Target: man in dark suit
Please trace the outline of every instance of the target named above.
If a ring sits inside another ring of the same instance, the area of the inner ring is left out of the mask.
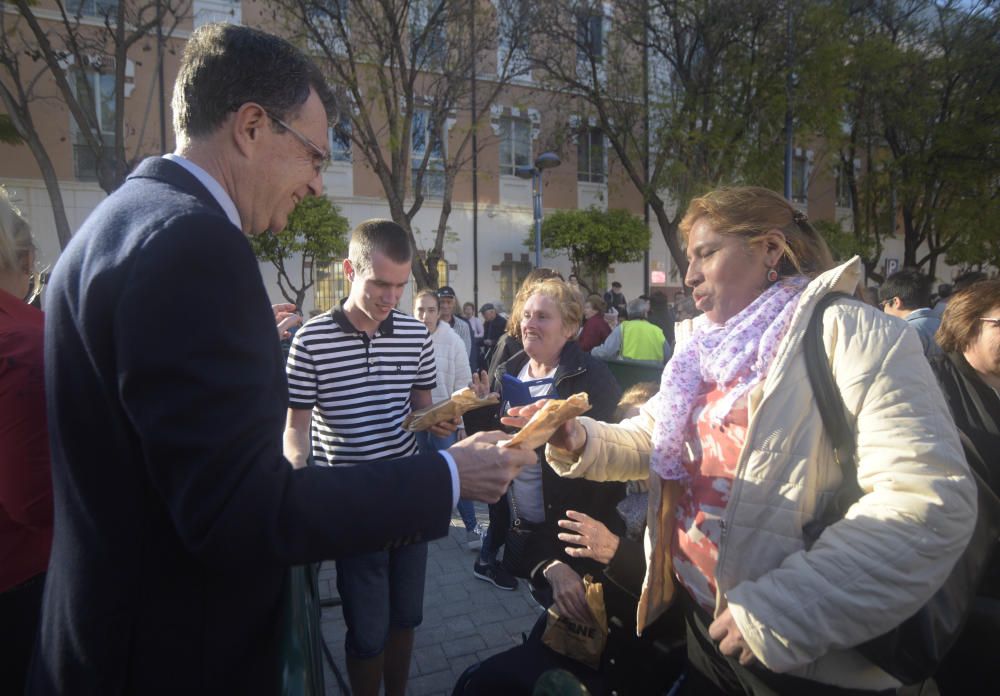
[[[245,236],[284,228],[289,211],[304,197],[322,193],[321,169],[330,156],[325,145],[331,100],[321,74],[300,52],[278,38],[238,25],[208,25],[194,32],[186,48],[173,97],[177,152],[145,161],[90,217],[61,256],[48,290],[45,360],[55,499],[55,532],[39,647],[32,668],[29,694],[268,694],[277,692],[277,629],[287,566],[443,536],[457,496],[493,501],[533,455],[497,449],[498,434],[464,441],[448,452],[357,467],[293,469],[283,457],[281,439],[288,398],[281,352],[259,268]]]

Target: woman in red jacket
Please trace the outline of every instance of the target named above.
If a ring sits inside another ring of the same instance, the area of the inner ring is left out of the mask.
[[[583,305],[583,312],[585,319],[582,330],[578,339],[579,346],[584,352],[589,352],[595,347],[602,344],[611,332],[611,328],[604,318],[606,303],[599,295],[591,294]]]
[[[0,188],[0,579],[0,660],[0,693],[23,693],[25,674],[37,631],[42,591],[52,540],[52,492],[45,408],[43,364],[43,314],[24,302],[30,290],[35,251],[29,226],[11,205],[5,192]]]

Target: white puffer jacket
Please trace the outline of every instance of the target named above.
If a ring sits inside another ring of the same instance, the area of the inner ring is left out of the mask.
[[[715,616],[728,607],[753,654],[769,669],[848,688],[889,690],[900,683],[850,648],[883,633],[912,615],[941,585],[970,539],[976,517],[976,486],[970,477],[954,424],[918,340],[905,323],[859,302],[837,301],[826,311],[823,321],[824,345],[857,435],[858,479],[864,493],[842,520],[827,528],[811,550],[805,551],[801,528],[817,515],[842,480],[806,374],[802,340],[817,299],[831,291],[854,292],[862,269],[857,258],[812,280],[805,291],[765,381],[749,395],[749,427],[725,517],[716,575],[718,589]],[[644,479],[649,472],[650,441],[658,400],[654,397],[635,418],[618,427],[581,418],[589,440],[579,460],[550,446],[547,460],[560,475],[598,480]],[[640,630],[664,612],[672,599],[672,572],[664,539],[669,541],[673,522],[663,514],[663,482],[652,474],[646,539],[647,569],[638,619]]]
[[[436,384],[432,392],[432,401],[436,403],[449,398],[454,391],[467,387],[471,381],[471,373],[468,355],[465,348],[465,344],[456,332],[446,322],[438,322],[436,330],[431,334],[437,371]]]

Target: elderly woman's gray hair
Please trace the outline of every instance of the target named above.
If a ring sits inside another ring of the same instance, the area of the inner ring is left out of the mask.
[[[35,249],[29,225],[12,203],[6,190],[0,186],[0,272],[9,272],[16,269],[22,258]]]
[[[650,304],[649,300],[642,297],[637,297],[629,302],[627,307],[628,317],[630,319],[647,318],[650,308]]]

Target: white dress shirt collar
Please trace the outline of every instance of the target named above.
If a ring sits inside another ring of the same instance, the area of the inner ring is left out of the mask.
[[[201,184],[206,188],[222,208],[233,225],[242,230],[240,215],[233,200],[218,181],[197,164],[175,153],[168,153],[162,157],[181,166],[198,179]]]

